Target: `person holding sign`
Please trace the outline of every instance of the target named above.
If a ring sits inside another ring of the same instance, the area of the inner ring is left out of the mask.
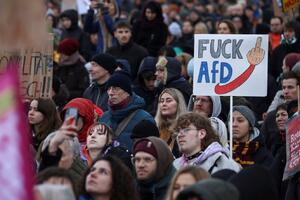
[[[256,120],[253,111],[246,106],[233,106],[233,120],[232,124],[233,136],[233,159],[240,164],[244,168],[254,164],[262,165],[267,167],[271,165],[273,161],[273,157],[266,147],[264,143],[263,136],[255,126]]]

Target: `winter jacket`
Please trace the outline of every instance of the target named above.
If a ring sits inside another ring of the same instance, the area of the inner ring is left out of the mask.
[[[148,56],[148,51],[143,47],[130,40],[127,44],[121,46],[119,43],[116,45],[108,49],[106,53],[108,53],[112,55],[117,59],[125,59],[129,62],[131,69],[130,68],[132,80],[134,80],[136,79],[140,64],[144,57]]]
[[[148,112],[153,116],[155,116],[156,112],[157,104],[156,104],[155,100],[158,96],[158,91],[156,87],[153,91],[150,91],[145,85],[143,77],[143,74],[147,72],[152,72],[154,75],[156,71],[156,67],[155,67],[157,60],[156,58],[148,56],[144,58],[141,64],[138,72],[136,82],[138,82],[134,85],[133,90],[137,95],[143,98],[144,98],[146,104],[145,106],[145,110]]]
[[[165,45],[167,39],[168,33],[168,28],[166,24],[164,23],[163,19],[162,10],[160,4],[153,1],[149,1],[145,6],[140,20],[139,20],[133,24],[133,39],[137,44],[141,45],[147,49],[151,57],[152,56],[156,56],[158,55],[158,51]],[[150,21],[146,18],[145,14],[147,8],[151,8],[150,9],[157,14],[154,20]]]
[[[227,151],[217,142],[213,142],[197,157],[191,160],[187,160],[186,156],[184,155],[174,161],[173,164],[177,170],[185,166],[189,165],[193,165],[201,167],[206,170],[211,174],[223,169],[230,169],[234,171],[239,172],[241,168],[240,165],[230,158]]]
[[[249,166],[253,164],[256,164],[261,165],[265,167],[270,167],[273,161],[273,157],[269,150],[266,147],[264,143],[264,139],[262,134],[261,134],[257,128],[254,128],[254,131],[250,134],[250,138],[249,142],[244,143],[242,142],[233,142],[233,158],[236,162],[240,163],[243,167],[244,168]]]
[[[101,85],[100,85],[95,82],[94,82],[87,88],[86,88],[83,94],[83,98],[85,98],[89,99],[96,105],[104,111],[107,111],[108,109],[108,96],[105,84]]]
[[[155,123],[154,119],[153,118],[150,114],[143,110],[145,103],[143,99],[134,93],[133,93],[131,97],[132,98],[130,103],[124,108],[119,110],[113,110],[109,107],[108,109],[98,121],[103,122],[107,124],[115,132],[119,123],[133,112],[137,110],[138,110],[136,114],[133,117],[128,123],[127,125],[116,139],[122,144],[126,146],[128,149],[132,149],[133,140],[130,137],[133,129],[140,121],[144,120],[148,120],[154,123]]]
[[[61,35],[60,41],[61,39],[61,41],[67,38],[69,38],[76,39],[79,43],[80,44],[79,51],[81,55],[86,59],[84,60],[89,60],[91,57],[92,46],[90,45],[88,36],[78,25],[78,13],[76,10],[70,9],[69,10],[65,10],[60,16],[60,18],[66,17],[67,18],[71,20],[71,27],[67,29],[63,29]]]

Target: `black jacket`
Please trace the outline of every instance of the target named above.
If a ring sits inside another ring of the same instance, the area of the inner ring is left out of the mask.
[[[136,79],[140,64],[144,57],[148,56],[148,51],[143,47],[131,41],[127,44],[122,46],[118,44],[117,46],[114,46],[108,49],[107,52],[108,53],[112,55],[117,59],[125,59],[129,62],[131,69],[131,74],[132,80],[135,80]]]

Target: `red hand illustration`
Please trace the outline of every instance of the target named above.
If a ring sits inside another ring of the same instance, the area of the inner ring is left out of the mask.
[[[217,84],[215,87],[215,93],[218,94],[225,94],[237,88],[245,82],[250,76],[254,70],[255,66],[259,64],[263,60],[265,52],[261,47],[262,38],[260,37],[258,37],[256,41],[256,43],[255,48],[252,48],[247,54],[247,59],[250,64],[250,65],[242,74],[232,81],[231,82],[224,85]]]

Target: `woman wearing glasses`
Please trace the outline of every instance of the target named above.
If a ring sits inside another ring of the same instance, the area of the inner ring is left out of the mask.
[[[78,200],[108,200],[137,200],[138,198],[134,180],[132,175],[129,169],[118,159],[112,156],[105,156],[94,161],[90,169],[86,173],[82,187],[82,195]]]
[[[180,91],[174,88],[167,88],[162,91],[162,92],[159,97],[159,100],[157,112],[155,118],[156,123],[158,126],[160,134],[160,138],[164,140],[168,145],[175,157],[179,157],[180,153],[179,153],[175,138],[173,134],[173,130],[175,123],[179,116],[185,112],[186,112],[186,106],[184,98]]]

